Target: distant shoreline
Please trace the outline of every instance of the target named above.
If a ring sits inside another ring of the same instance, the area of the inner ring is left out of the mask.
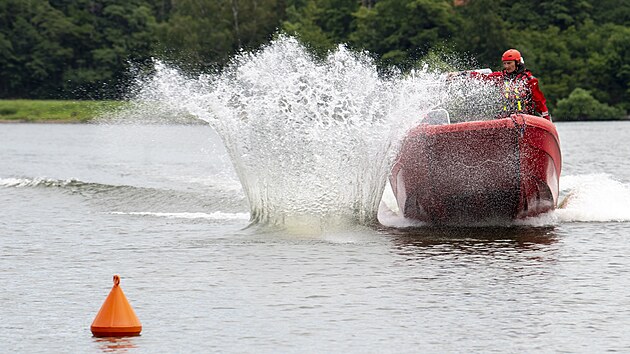
[[[129,103],[125,101],[63,100],[34,100],[20,99],[10,100],[0,99],[0,124],[14,123],[19,124],[25,123],[30,124],[78,124],[93,123],[95,119],[107,114],[109,112],[113,112]],[[563,122],[593,122],[616,121],[630,121],[630,115],[617,120],[601,120],[597,119],[583,120],[554,120],[554,123]]]
[[[125,101],[63,100],[50,100],[6,99],[0,101],[0,123],[62,123],[66,124],[75,123],[85,123],[89,122],[105,113],[114,111],[127,104]]]

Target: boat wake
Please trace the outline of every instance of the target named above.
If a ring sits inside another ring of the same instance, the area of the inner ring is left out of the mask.
[[[129,215],[187,218],[205,218],[242,219],[244,215],[249,216],[244,198],[241,191],[219,186],[215,188],[208,187],[201,191],[186,191],[166,189],[96,183],[70,179],[61,180],[41,177],[36,178],[12,177],[10,178],[0,178],[0,188],[43,188],[56,190],[68,195],[79,195],[89,203],[98,205],[107,212]]]
[[[163,218],[174,219],[196,219],[217,220],[221,221],[232,220],[245,220],[245,221],[249,219],[249,213],[232,213],[218,212],[206,213],[198,212],[190,213],[192,212],[172,213],[146,212],[111,212],[111,214],[117,215],[121,215],[142,216]]]
[[[630,221],[630,184],[620,182],[614,179],[611,175],[605,174],[589,174],[587,175],[566,176],[561,179],[561,186],[563,190],[564,197],[555,213],[560,222],[621,222]]]

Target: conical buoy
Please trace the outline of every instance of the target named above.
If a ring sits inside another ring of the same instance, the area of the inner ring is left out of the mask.
[[[114,285],[95,318],[91,326],[91,330],[94,336],[99,337],[110,337],[133,336],[139,335],[142,329],[142,326],[134,311],[130,305],[119,285],[120,279],[119,275],[114,275],[113,278]]]

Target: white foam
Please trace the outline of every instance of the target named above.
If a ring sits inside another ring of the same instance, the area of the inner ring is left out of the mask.
[[[192,212],[180,212],[176,213],[158,212],[111,212],[111,214],[118,215],[148,216],[157,217],[161,217],[173,219],[197,219],[220,220],[249,220],[249,213],[227,213],[218,211],[210,213]]]
[[[513,225],[524,226],[540,227],[551,226],[555,226],[560,222],[556,213],[557,209],[540,215],[535,217],[532,217],[521,220],[515,220]]]
[[[64,180],[59,180],[41,177],[35,178],[0,178],[0,187],[33,187],[42,185],[55,186],[63,186],[71,183],[76,181],[72,179]]]
[[[389,181],[386,182],[386,183],[381,202],[383,205],[378,209],[385,209],[389,211],[394,214],[398,214],[400,211],[398,206],[397,201]]]
[[[393,211],[387,207],[383,202],[378,214],[378,220],[380,224],[387,227],[398,228],[419,227],[427,224],[417,220],[409,219],[404,217],[398,213]]]
[[[561,201],[561,207],[554,212],[559,222],[604,222],[617,221],[619,222],[630,221],[630,185],[618,181],[608,174],[589,174],[587,175],[565,176],[561,178],[560,184],[566,199]]]
[[[379,223],[384,226],[397,228],[416,227],[426,225],[419,221],[405,218],[400,214],[400,210],[397,203],[396,198],[393,192],[389,181],[387,181],[379,207],[378,218]]]
[[[33,180],[22,178],[4,178],[0,179],[0,186],[5,187],[9,187],[26,186],[33,182],[31,181]]]

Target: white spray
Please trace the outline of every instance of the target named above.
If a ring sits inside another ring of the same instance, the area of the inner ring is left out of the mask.
[[[276,225],[319,223],[324,226],[332,223],[345,222],[367,224],[375,223],[381,197],[398,143],[405,131],[420,120],[424,113],[436,105],[437,89],[445,84],[436,75],[424,71],[389,79],[379,77],[375,65],[367,55],[354,53],[341,46],[323,61],[315,58],[294,38],[282,36],[257,52],[240,54],[222,74],[214,76],[204,75],[194,79],[187,78],[177,70],[156,61],[154,76],[141,81],[133,102],[144,111],[151,106],[153,114],[167,112],[179,116],[192,115],[209,123],[222,137],[249,203],[252,222]]]

